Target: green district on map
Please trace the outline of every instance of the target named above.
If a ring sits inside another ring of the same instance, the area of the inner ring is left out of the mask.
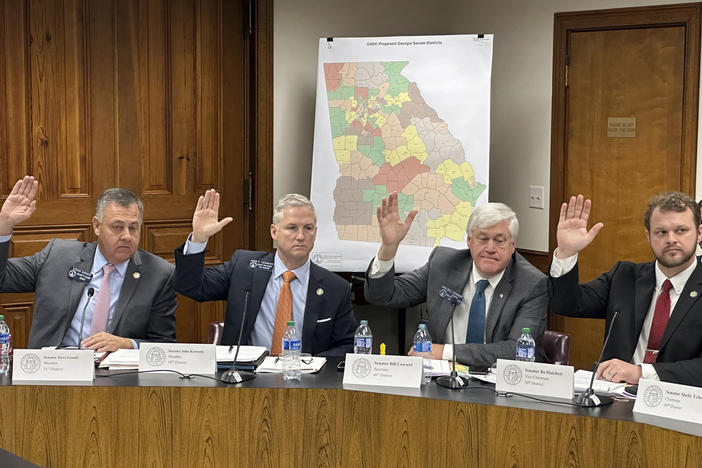
[[[448,126],[425,101],[416,83],[411,82],[401,73],[409,62],[324,63],[324,68],[334,154],[340,171],[334,191],[335,208],[334,221],[341,240],[381,242],[375,212],[383,197],[394,191],[398,192],[400,211],[403,217],[414,208],[418,214],[403,243],[436,247],[442,238],[463,241],[467,222],[477,199],[486,188],[485,184],[476,181],[472,165],[467,160],[462,144],[450,132]]]

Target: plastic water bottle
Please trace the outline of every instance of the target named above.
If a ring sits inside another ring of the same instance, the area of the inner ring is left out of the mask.
[[[11,336],[9,327],[4,320],[4,315],[0,315],[0,374],[7,374],[10,370],[10,363],[12,352]]]
[[[301,380],[301,366],[300,362],[301,346],[301,341],[297,334],[294,321],[288,321],[287,326],[282,337],[282,361],[283,377],[285,381]]]
[[[530,333],[530,328],[522,328],[522,334],[518,340],[516,346],[516,360],[521,361],[535,362],[535,342]]]
[[[425,384],[431,382],[431,376],[427,375],[431,368],[431,364],[429,361],[431,354],[432,339],[427,328],[426,323],[420,323],[417,331],[415,334],[413,342],[413,348],[415,355],[421,356],[424,358],[423,365],[423,380]]]
[[[359,326],[356,330],[354,336],[354,354],[372,354],[372,333],[367,320],[361,320]]]

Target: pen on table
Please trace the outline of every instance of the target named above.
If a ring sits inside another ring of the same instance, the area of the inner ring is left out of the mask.
[[[380,346],[380,355],[385,355],[386,353],[386,347],[385,343],[381,343]]]

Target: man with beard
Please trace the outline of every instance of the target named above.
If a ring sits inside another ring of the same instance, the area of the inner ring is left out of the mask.
[[[598,223],[588,231],[587,224],[592,202],[579,195],[562,204],[557,231],[557,245],[550,271],[551,309],[557,314],[577,317],[606,319],[605,331],[612,327],[611,336],[604,353],[603,361],[598,368],[595,377],[611,381],[637,384],[640,378],[666,381],[702,387],[702,267],[695,256],[696,244],[702,240],[700,208],[690,197],[678,192],[666,192],[650,198],[644,218],[645,232],[656,260],[648,263],[617,262],[610,271],[589,282],[578,285],[577,254],[591,243],[604,224]],[[619,315],[612,323],[615,312]]]

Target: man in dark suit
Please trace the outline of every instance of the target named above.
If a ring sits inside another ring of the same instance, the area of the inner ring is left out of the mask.
[[[140,341],[175,341],[175,322],[176,296],[172,285],[174,268],[166,261],[138,248],[144,206],[135,194],[127,190],[115,188],[108,189],[98,198],[95,215],[92,222],[97,241],[92,243],[61,239],[55,239],[33,256],[7,259],[13,227],[31,217],[36,205],[35,197],[38,185],[33,177],[27,176],[16,183],[0,211],[0,292],[35,292],[34,311],[28,345],[31,349],[47,346],[80,346],[101,351],[115,351],[120,348],[137,348]]]
[[[577,253],[587,247],[604,225],[599,222],[588,231],[587,224],[592,202],[579,195],[562,204],[557,231],[558,246],[554,253],[550,274],[551,307],[555,313],[575,317],[604,318],[606,322],[605,330],[612,328],[610,339],[604,351],[604,362],[597,368],[596,377],[615,382],[637,383],[642,378],[692,385],[702,386],[702,266],[695,255],[697,243],[702,239],[699,207],[690,197],[678,192],[668,192],[657,195],[650,200],[644,218],[645,232],[656,261],[644,263],[617,262],[612,269],[592,281],[578,285]]]
[[[271,226],[271,236],[277,243],[277,253],[237,250],[230,260],[214,268],[204,269],[204,252],[207,240],[232,220],[228,217],[218,221],[219,194],[209,189],[198,201],[193,217],[193,231],[186,243],[176,249],[176,274],[175,287],[177,291],[198,301],[227,300],[227,309],[222,340],[222,344],[236,344],[246,302],[247,306],[242,343],[266,347],[274,355],[279,355],[283,329],[287,320],[294,320],[298,333],[302,340],[302,351],[316,355],[341,356],[352,350],[353,337],[356,324],[352,309],[349,283],[337,275],[311,262],[308,258],[316,237],[316,217],[313,205],[306,197],[294,194],[286,195],[276,205]]]
[[[506,204],[490,203],[475,208],[466,226],[468,251],[441,247],[434,248],[426,265],[395,278],[394,258],[400,243],[407,233],[416,213],[411,211],[404,222],[400,220],[397,193],[393,193],[378,206],[377,214],[382,241],[377,257],[372,261],[366,275],[365,291],[367,300],[372,303],[394,307],[408,307],[426,302],[429,316],[428,329],[436,343],[432,344],[432,359],[452,359],[452,346],[456,347],[457,360],[473,366],[489,366],[499,358],[515,359],[516,343],[524,328],[529,328],[537,344],[537,360],[544,360],[541,340],[546,324],[546,277],[515,251],[518,223],[515,213]],[[463,295],[463,301],[455,308],[438,294],[443,286]],[[455,344],[453,345],[450,324],[453,315],[455,324]]]

